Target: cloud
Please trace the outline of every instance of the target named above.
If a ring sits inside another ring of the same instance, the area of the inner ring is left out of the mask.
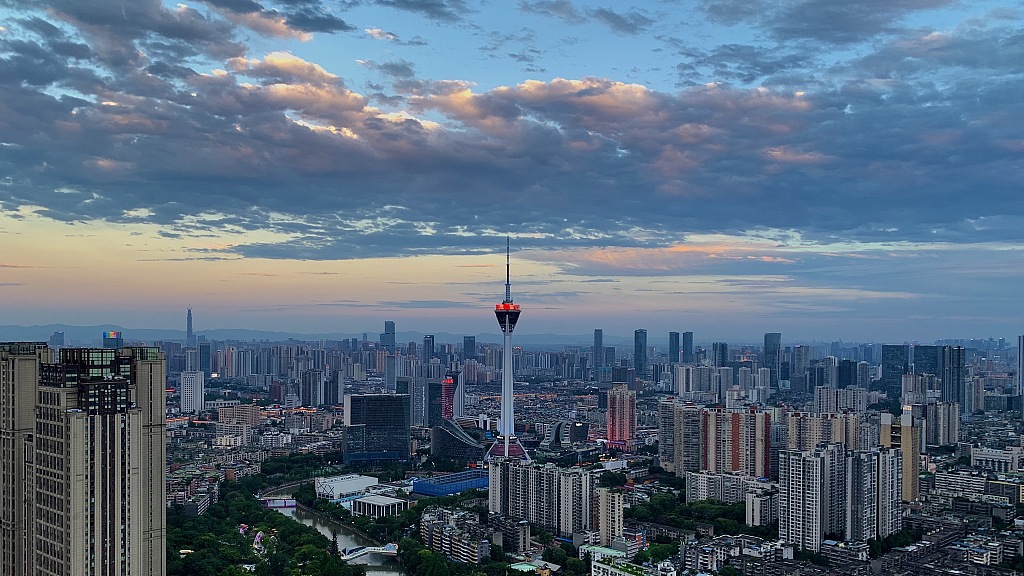
[[[378,28],[367,28],[363,30],[370,36],[378,40],[382,40],[392,42],[396,44],[408,46],[424,46],[428,44],[426,40],[418,36],[406,41],[401,40],[397,34]]]
[[[445,309],[452,308],[463,309],[467,306],[466,302],[453,301],[447,300],[415,300],[413,301],[384,301],[377,303],[381,306],[390,308],[409,309]]]
[[[402,59],[395,60],[381,63],[370,61],[360,61],[363,65],[377,71],[386,76],[402,79],[409,79],[415,76],[414,66],[412,62]]]
[[[373,0],[376,4],[401,10],[417,13],[434,20],[445,22],[455,22],[461,20],[463,16],[469,9],[464,0]]]
[[[331,13],[320,0],[311,0],[291,3],[285,0],[280,10],[266,7],[262,4],[253,0],[202,0],[207,4],[219,9],[229,19],[267,36],[288,37],[304,40],[310,39],[310,33],[329,33],[353,31],[357,28]]]
[[[578,9],[571,0],[521,0],[518,6],[524,12],[539,14],[560,19],[569,24],[577,25],[592,21],[602,24],[617,33],[628,35],[634,35],[642,33],[654,24],[655,20],[642,11],[636,8],[632,8],[625,12],[618,12],[608,8],[589,8],[582,10]]]
[[[225,244],[197,256],[334,259],[430,254],[478,254],[494,251],[508,232],[524,247],[558,246],[617,249],[668,249],[694,234],[742,235],[767,230],[798,231],[803,241],[831,245],[839,238],[865,243],[924,242],[1020,242],[1024,203],[1019,193],[1022,129],[1021,32],[1005,21],[970,22],[943,32],[920,30],[891,35],[797,87],[798,70],[818,67],[813,49],[731,44],[690,54],[694,67],[758,85],[690,84],[672,92],[602,77],[559,78],[482,88],[467,80],[419,78],[421,67],[400,58],[365,63],[388,77],[395,94],[382,85],[361,94],[334,70],[284,51],[257,53],[237,49],[238,28],[215,13],[175,12],[157,4],[132,6],[125,31],[115,26],[121,11],[60,4],[56,12],[34,11],[10,25],[18,31],[0,37],[0,107],[5,145],[0,147],[0,169],[11,185],[0,185],[0,206],[64,222],[138,222],[129,215],[145,210],[147,224],[179,237],[259,232],[261,236]],[[715,259],[717,266],[789,267],[792,253]],[[529,43],[530,30],[519,29],[500,54]],[[245,15],[268,10],[240,3],[217,9]],[[977,202],[962,183],[987,193],[992,202]],[[668,253],[666,267],[697,257]],[[162,47],[140,57],[136,42]]]
[[[851,45],[880,35],[898,32],[898,26],[906,17],[915,12],[940,8],[953,4],[953,0],[909,0],[894,2],[883,0],[865,0],[857,2],[834,2],[830,0],[789,0],[778,2],[769,2],[765,0],[704,0],[699,7],[710,21],[732,26],[745,21],[764,30],[779,41],[808,40],[831,45]]]

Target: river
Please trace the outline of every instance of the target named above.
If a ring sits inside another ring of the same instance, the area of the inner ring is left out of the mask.
[[[304,524],[314,527],[330,540],[333,530],[337,535],[339,549],[349,548],[359,546],[375,546],[376,544],[367,538],[355,532],[349,527],[317,514],[296,508],[278,509],[278,511]],[[372,554],[368,554],[350,562],[366,566],[367,574],[373,576],[410,576],[409,572],[401,565],[395,557]]]

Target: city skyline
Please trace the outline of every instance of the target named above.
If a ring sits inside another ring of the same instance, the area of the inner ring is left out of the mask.
[[[491,331],[485,310],[500,287],[500,239],[512,235],[520,296],[531,308],[525,334],[687,330],[722,341],[775,330],[794,340],[928,341],[953,335],[1013,338],[1024,324],[1024,309],[1015,293],[1024,270],[1019,189],[1023,144],[1020,6],[1008,1],[837,4],[821,0],[767,3],[714,0],[629,5],[563,0],[488,3],[465,0],[370,0],[340,3],[206,0],[197,2],[0,2],[0,110],[0,248],[0,291],[6,304],[0,324],[60,323],[176,327],[186,305],[197,311],[197,325],[318,333],[366,330],[391,317],[421,332],[485,333]]]

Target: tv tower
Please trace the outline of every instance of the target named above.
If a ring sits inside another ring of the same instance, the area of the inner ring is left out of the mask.
[[[510,240],[507,236],[505,300],[495,306],[495,314],[504,336],[502,379],[501,411],[499,423],[499,435],[488,451],[487,459],[498,458],[516,458],[529,461],[529,457],[515,435],[513,396],[513,385],[514,381],[511,337],[521,312],[520,306],[512,301],[510,286]]]

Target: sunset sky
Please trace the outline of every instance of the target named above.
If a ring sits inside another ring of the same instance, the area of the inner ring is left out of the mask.
[[[1013,337],[1024,325],[1024,2],[935,0],[649,0],[644,2],[563,0],[211,0],[178,3],[147,0],[0,0],[0,324],[119,324],[126,327],[183,328],[185,306],[195,309],[197,329],[248,328],[314,333],[380,331],[388,318],[402,330],[472,333],[497,331],[490,307],[503,297],[505,234],[513,238],[513,295],[525,310],[517,332],[583,334],[600,326],[608,335],[693,330],[698,339],[756,340],[763,331],[782,331],[785,340],[928,341],[944,337]]]

